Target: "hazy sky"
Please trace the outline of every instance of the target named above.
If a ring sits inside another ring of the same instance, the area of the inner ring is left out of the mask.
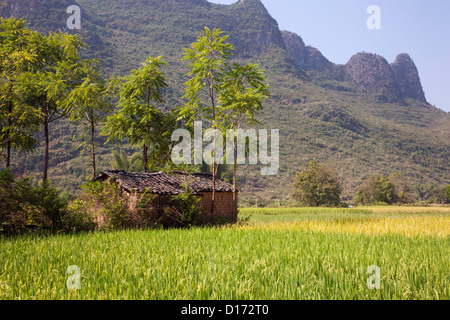
[[[294,32],[301,36],[306,45],[310,45],[319,49],[327,59],[335,63],[344,64],[355,54],[362,51],[376,53],[385,57],[391,64],[397,55],[404,52],[409,54],[416,64],[428,102],[443,110],[450,112],[450,0],[444,0],[292,0],[261,0],[274,19],[278,22],[280,29]],[[366,11],[370,5],[377,5],[381,10],[381,29],[370,30],[367,26],[367,21],[371,15]],[[236,0],[209,0],[210,2],[226,4],[237,2]]]

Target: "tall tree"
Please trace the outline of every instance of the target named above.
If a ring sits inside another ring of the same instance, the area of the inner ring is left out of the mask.
[[[227,62],[231,59],[234,48],[232,44],[226,42],[229,36],[223,36],[224,32],[219,29],[210,30],[207,26],[203,31],[199,33],[196,42],[192,43],[191,48],[186,48],[184,56],[182,60],[189,62],[190,71],[185,75],[191,78],[185,84],[185,93],[183,97],[189,100],[179,111],[180,118],[187,120],[187,125],[192,125],[197,117],[201,117],[210,122],[211,128],[219,130],[223,125],[223,120],[221,107],[219,104],[219,96],[223,82]],[[212,138],[214,147],[212,153],[212,173],[213,185],[211,207],[211,212],[214,213],[215,209],[215,185],[217,173],[216,158],[216,145],[217,135],[214,134]]]
[[[227,66],[224,76],[221,92],[219,96],[219,100],[223,107],[223,111],[225,120],[225,126],[221,129],[231,129],[239,130],[245,125],[253,125],[259,123],[256,119],[256,115],[264,108],[262,104],[265,99],[269,98],[270,94],[267,83],[265,85],[265,77],[263,72],[258,65],[250,63],[244,66],[234,63]],[[233,166],[233,203],[236,204],[237,157],[238,145],[233,136],[233,157],[234,161]],[[234,213],[237,214],[237,207],[234,207]]]
[[[251,64],[243,66],[230,62],[235,49],[233,45],[227,42],[228,37],[219,29],[210,30],[207,26],[203,31],[199,33],[196,42],[192,43],[191,48],[186,48],[183,60],[189,62],[190,71],[185,75],[191,78],[185,84],[185,93],[183,97],[189,100],[179,111],[180,118],[186,119],[188,125],[192,125],[196,118],[201,117],[210,123],[211,127],[225,134],[227,129],[239,128],[243,123],[255,123],[255,116],[262,108],[262,101],[269,96],[268,88],[264,83],[264,75],[257,65]],[[212,167],[213,187],[211,212],[214,212],[215,198],[215,182],[218,171],[219,164],[216,164],[216,147],[217,137],[215,134],[213,138]],[[234,200],[236,196],[236,161],[234,167]]]
[[[70,110],[70,120],[75,122],[80,121],[84,121],[84,131],[81,137],[83,141],[81,146],[88,142],[91,155],[93,179],[96,175],[96,146],[95,141],[97,128],[106,118],[112,110],[112,104],[106,91],[106,83],[103,79],[99,69],[100,63],[96,60],[85,60],[83,63],[83,71],[84,75],[82,83],[71,91],[66,101]]]
[[[42,115],[42,125],[44,133],[45,145],[43,177],[43,182],[46,183],[48,179],[49,153],[49,133],[50,125],[57,120],[68,115],[70,111],[66,100],[74,87],[81,82],[81,60],[79,56],[79,51],[84,45],[77,35],[70,35],[63,33],[50,33],[47,37],[37,33],[33,38],[33,45],[35,49],[36,58],[37,62],[31,75],[24,80],[23,94],[26,98],[29,105],[39,108]]]
[[[120,142],[124,139],[133,146],[142,148],[144,172],[147,172],[149,165],[153,166],[157,166],[166,161],[171,151],[171,134],[175,127],[175,116],[170,112],[164,112],[156,106],[163,104],[163,90],[167,87],[165,74],[161,70],[162,66],[168,64],[159,57],[155,58],[149,57],[143,64],[141,68],[136,70],[132,70],[130,75],[123,77],[118,77],[112,84],[116,89],[119,100],[117,107],[118,111],[107,118],[107,121],[100,135],[107,136],[107,142]]]
[[[6,168],[10,167],[11,163],[11,155],[12,149],[17,149],[20,151],[29,151],[34,149],[37,143],[36,139],[33,137],[33,133],[39,129],[40,111],[27,105],[23,100],[20,94],[20,86],[24,78],[30,75],[33,65],[36,61],[32,46],[30,42],[35,33],[26,28],[26,24],[24,20],[20,19],[2,19],[0,21],[0,138],[0,156],[6,148]]]

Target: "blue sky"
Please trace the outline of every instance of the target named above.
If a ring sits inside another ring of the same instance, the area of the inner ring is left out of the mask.
[[[450,112],[450,0],[333,0],[261,0],[274,19],[276,19],[281,29],[295,32],[301,36],[306,45],[310,45],[319,49],[327,59],[335,63],[344,64],[355,54],[362,51],[374,53],[384,56],[390,64],[399,53],[408,53],[416,64],[428,102],[443,110]],[[367,28],[366,22],[370,15],[366,9],[371,5],[378,5],[381,10],[381,30],[371,30]],[[232,0],[208,0],[215,3],[230,4],[238,1]]]

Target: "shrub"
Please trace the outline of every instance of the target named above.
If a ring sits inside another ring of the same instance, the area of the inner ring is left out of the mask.
[[[383,176],[372,176],[367,179],[363,182],[354,199],[354,203],[357,205],[361,204],[365,205],[370,204],[392,204],[401,200],[398,194],[396,185],[388,178]]]
[[[96,229],[96,225],[95,220],[94,213],[91,211],[87,202],[81,199],[77,199],[70,204],[67,209],[67,213],[62,217],[62,231],[67,232],[92,231]]]
[[[90,182],[83,185],[81,187],[85,192],[85,196],[93,207],[97,207],[98,226],[102,229],[124,229],[129,227],[130,217],[129,213],[127,210],[127,199],[120,191],[118,186],[111,179],[103,183],[98,181],[94,182]]]
[[[189,227],[196,224],[197,220],[202,213],[199,204],[200,200],[191,194],[192,193],[186,192],[171,197],[171,205],[165,209],[165,212],[168,216],[177,215],[181,217],[181,222],[182,226]]]
[[[202,212],[199,204],[199,200],[188,191],[178,195],[170,196],[160,195],[156,196],[146,191],[141,194],[137,194],[129,196],[121,192],[116,184],[111,180],[104,182],[93,182],[82,185],[85,192],[84,198],[92,207],[96,207],[100,227],[107,230],[112,229],[119,229],[138,228],[142,229],[155,227],[170,228],[175,228],[190,227],[198,223],[198,219]]]
[[[338,205],[335,207],[342,208],[349,208],[349,205],[348,204],[344,202],[340,202],[339,205]]]
[[[53,232],[62,231],[62,217],[67,213],[68,201],[62,198],[60,193],[57,189],[50,186],[48,182],[47,182],[42,185],[36,188],[35,193],[36,204],[40,207],[44,216],[51,221],[51,227]]]
[[[428,203],[445,204],[450,203],[450,197],[447,197],[449,189],[449,187],[441,186],[436,186],[431,190],[429,198],[427,200]]]
[[[143,227],[148,227],[177,228],[190,227],[197,224],[199,218],[202,213],[199,204],[199,200],[189,192],[185,192],[178,195],[168,196],[157,196],[147,193],[142,194],[136,206]]]
[[[0,171],[0,228],[3,233],[10,235],[17,234],[31,230],[38,230],[49,229],[55,232],[61,231],[61,218],[67,213],[67,203],[60,195],[58,191],[47,183],[40,186],[34,186],[30,178],[17,179],[9,170]]]
[[[340,181],[336,173],[330,168],[318,163],[315,161],[311,161],[305,169],[296,175],[293,186],[293,196],[301,205],[317,207],[320,206],[338,206],[340,203],[340,196],[342,189]]]
[[[25,229],[30,217],[27,208],[27,202],[25,198],[27,194],[24,190],[31,189],[31,182],[28,180],[24,180],[17,182],[9,170],[4,171],[0,171],[0,228],[3,233],[10,234],[17,233]]]

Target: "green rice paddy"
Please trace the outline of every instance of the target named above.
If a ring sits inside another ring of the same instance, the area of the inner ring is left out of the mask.
[[[450,208],[439,210],[427,208],[396,211],[392,208],[335,209],[313,208],[277,208],[273,209],[241,209],[241,216],[247,222],[219,228],[196,228],[188,230],[163,230],[100,232],[84,234],[41,237],[27,236],[0,239],[0,299],[148,299],[187,300],[216,299],[220,300],[309,299],[450,299],[449,261]],[[369,289],[368,282],[372,274],[367,270],[372,265],[380,269],[379,289]],[[79,266],[79,290],[73,287],[71,282],[77,275],[67,273],[69,266]]]

